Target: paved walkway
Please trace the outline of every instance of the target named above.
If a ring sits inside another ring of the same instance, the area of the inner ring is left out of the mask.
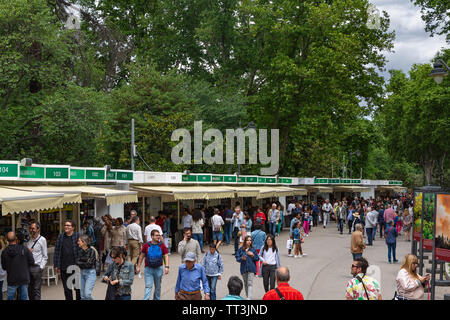
[[[347,229],[342,236],[338,233],[336,223],[332,223],[325,229],[321,226],[312,228],[312,232],[303,245],[303,250],[308,256],[296,259],[287,256],[286,241],[289,237],[286,228],[276,240],[278,246],[281,250],[281,264],[288,267],[291,273],[291,285],[301,291],[307,300],[345,300],[346,283],[351,279],[350,269],[351,271],[352,257],[350,251],[350,236]],[[380,239],[378,234],[373,246],[367,248],[363,255],[371,264],[379,267],[380,273],[374,276],[380,279],[383,299],[392,299],[395,289],[395,278],[405,255],[410,252],[411,242],[404,241],[402,237],[397,244],[397,258],[400,262],[396,264],[387,264],[387,249],[384,239]],[[228,246],[221,246],[220,251],[224,261],[224,273],[221,280],[217,282],[217,298],[221,300],[227,293],[227,281],[232,274],[240,276],[239,265],[232,254],[234,250],[233,244]],[[161,300],[174,300],[174,288],[176,283],[178,266],[182,263],[179,254],[170,254],[170,271],[168,275],[163,277]],[[57,287],[52,280],[50,288],[43,284],[42,299],[59,300],[64,299],[62,284],[59,280]],[[132,300],[138,300],[143,299],[145,287],[143,274],[141,279],[136,276],[132,287]],[[262,278],[254,278],[253,299],[260,299],[265,295]],[[106,292],[106,285],[98,279],[93,292],[93,298],[98,299],[104,299]],[[444,293],[450,293],[450,288],[437,287],[436,292],[436,299],[442,300]],[[241,295],[245,297],[244,289]]]

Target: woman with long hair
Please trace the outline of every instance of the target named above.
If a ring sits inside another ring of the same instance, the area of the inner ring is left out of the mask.
[[[245,236],[243,244],[236,253],[236,261],[240,263],[240,271],[244,281],[244,286],[247,298],[247,300],[251,300],[252,296],[253,280],[254,276],[256,273],[256,262],[260,259],[256,251],[252,245],[252,240],[251,236]]]
[[[259,252],[260,260],[262,261],[260,273],[263,277],[263,281],[265,292],[267,292],[275,288],[275,276],[276,270],[280,265],[280,253],[276,245],[275,236],[268,234],[265,243]],[[268,287],[270,283],[270,288]]]
[[[423,277],[417,273],[418,261],[418,257],[412,254],[407,254],[399,272],[398,273],[396,278],[397,288],[394,299],[399,300],[422,300],[424,295],[424,288],[427,284],[430,279],[430,275],[429,274]]]
[[[111,264],[109,266],[103,277],[103,282],[105,282],[112,286],[113,290],[113,296],[114,300],[131,300],[131,287],[133,283],[135,273],[133,264],[125,259],[127,254],[125,248],[116,247],[111,250],[111,257],[114,262]]]
[[[413,218],[408,209],[407,208],[404,212],[403,221],[403,228],[405,239],[405,241],[411,241],[410,232],[412,226],[412,222]]]
[[[193,214],[192,217],[193,220],[192,225],[192,234],[193,238],[199,242],[201,251],[202,253],[206,253],[203,249],[203,231],[204,221],[202,213],[199,209],[195,209]]]
[[[78,266],[81,270],[80,281],[81,288],[80,290],[81,300],[93,300],[92,293],[96,280],[96,265],[98,258],[98,254],[94,247],[90,245],[91,240],[88,235],[85,234],[80,236],[78,240],[79,252],[78,257],[76,262]]]

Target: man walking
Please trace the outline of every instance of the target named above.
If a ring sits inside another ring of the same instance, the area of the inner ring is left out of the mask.
[[[293,288],[289,285],[290,275],[288,267],[279,267],[276,272],[276,277],[277,287],[269,291],[264,295],[262,300],[305,300],[301,292]]]
[[[272,204],[272,208],[273,209],[269,210],[268,216],[269,226],[269,233],[273,235],[275,237],[277,234],[277,225],[280,219],[280,213],[278,209],[277,211],[277,207],[276,203],[274,203]]]
[[[202,300],[201,289],[200,282],[203,287],[203,290],[205,294],[205,300],[210,300],[210,290],[205,271],[202,265],[196,263],[196,254],[193,252],[187,252],[183,260],[184,263],[179,267],[178,275],[176,284],[175,289],[175,300]]]
[[[329,220],[330,214],[332,210],[332,206],[329,201],[330,200],[326,199],[325,202],[322,207],[323,215],[323,228],[326,228],[328,220]]]
[[[16,234],[13,232],[8,232],[7,237],[8,246],[2,251],[1,260],[2,267],[7,273],[7,300],[14,300],[18,288],[20,292],[20,300],[28,300],[28,287],[30,280],[30,267],[34,266],[35,262],[32,254],[30,250],[22,244],[18,244]]]
[[[54,257],[54,265],[56,273],[60,272],[64,290],[65,300],[73,300],[73,295],[72,288],[68,287],[67,281],[72,274],[67,272],[67,270],[70,266],[76,265],[76,262],[78,259],[79,252],[78,247],[78,241],[80,234],[74,231],[76,226],[74,222],[69,220],[64,223],[64,233],[59,235],[56,242],[55,246]],[[80,289],[75,289],[76,296],[76,300],[81,300]]]
[[[213,217],[211,217],[211,222],[214,246],[215,244],[217,249],[219,248],[222,241],[222,235],[221,228],[224,224],[224,222],[222,218],[219,214],[220,213],[219,209],[215,208]]]
[[[343,234],[344,220],[346,217],[346,211],[344,207],[342,202],[339,202],[339,204],[336,210],[336,216],[338,220],[338,227],[340,234]]]
[[[137,260],[143,243],[142,234],[142,230],[140,226],[140,220],[138,216],[134,215],[131,220],[131,224],[127,226],[126,230],[128,239],[128,245],[130,253],[130,259],[132,263],[136,267]]]
[[[151,241],[143,245],[141,251],[136,269],[136,273],[140,273],[140,265],[145,257],[145,293],[144,300],[150,300],[152,287],[154,283],[155,287],[153,300],[160,300],[161,286],[163,273],[167,275],[169,271],[169,265],[168,250],[164,243],[161,240],[160,233],[157,229],[151,230]]]
[[[359,223],[355,225],[355,230],[352,234],[351,241],[351,252],[353,257],[353,261],[360,257],[362,257],[363,252],[366,247],[364,243],[362,232],[362,225]]]
[[[394,220],[395,212],[391,207],[391,205],[389,204],[387,204],[383,215],[385,223],[385,233],[388,227],[388,223],[387,222],[391,220],[393,221]]]
[[[184,234],[184,239],[178,243],[178,252],[181,256],[182,264],[184,261],[184,259],[187,253],[190,252],[194,253],[196,257],[196,261],[200,261],[201,249],[200,245],[198,241],[192,238],[192,229],[190,228],[186,228],[183,230]]]
[[[236,206],[235,209],[231,222],[233,226],[233,230],[234,244],[234,250],[235,248],[233,255],[235,255],[238,250],[239,246],[239,238],[238,233],[242,224],[243,224],[243,214],[241,211],[239,206]]]
[[[351,268],[351,273],[354,278],[350,280],[347,284],[346,295],[346,300],[382,300],[381,291],[380,286],[377,280],[373,278],[366,275],[367,269],[369,264],[365,258],[359,257],[353,261]]]
[[[370,207],[368,207],[368,213],[366,217],[366,228],[368,240],[368,245],[371,246],[372,246],[372,242],[374,234],[374,228],[376,228],[376,226],[378,219],[378,212]]]
[[[224,229],[225,241],[227,245],[229,245],[231,241],[232,228],[231,221],[233,216],[233,212],[230,208],[226,206],[224,212]]]
[[[30,300],[41,300],[41,293],[42,273],[44,269],[48,259],[47,250],[47,245],[46,238],[40,235],[40,222],[33,222],[30,226],[30,232],[31,238],[27,245],[31,252],[35,261],[35,265],[30,267],[30,283],[28,289],[28,295]]]

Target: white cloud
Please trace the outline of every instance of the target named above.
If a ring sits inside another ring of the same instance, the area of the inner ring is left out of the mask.
[[[414,63],[430,63],[435,54],[443,48],[449,48],[445,40],[445,36],[440,36],[430,37],[429,33],[425,32],[425,24],[421,18],[420,8],[415,6],[408,0],[370,0],[380,11],[385,11],[389,14],[390,20],[390,31],[395,31],[396,36],[392,53],[386,53],[386,57],[388,61],[386,68],[387,70],[394,69],[402,69],[406,74]],[[388,72],[383,73],[384,78],[388,78]]]

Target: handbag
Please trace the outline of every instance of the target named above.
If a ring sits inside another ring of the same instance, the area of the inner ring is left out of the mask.
[[[391,300],[410,300],[408,299],[403,296],[399,296],[397,292],[398,291],[395,291],[394,296],[395,297]]]
[[[292,249],[293,241],[292,239],[288,239],[286,243],[286,248],[288,249]]]

